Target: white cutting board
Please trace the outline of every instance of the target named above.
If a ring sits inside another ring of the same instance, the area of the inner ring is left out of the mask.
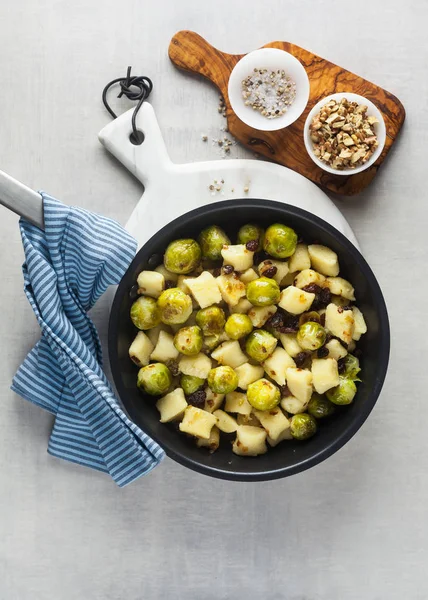
[[[126,229],[137,239],[139,248],[158,230],[175,218],[197,207],[217,201],[247,197],[281,201],[304,209],[322,218],[341,232],[358,247],[357,241],[347,221],[324,192],[304,177],[285,167],[262,161],[243,159],[229,159],[183,164],[175,164],[170,161],[152,105],[145,101],[137,117],[137,127],[146,135],[142,145],[135,145],[130,142],[132,109],[111,122],[99,134],[99,140],[145,187],[144,193],[126,224]],[[212,192],[208,187],[215,181],[225,180],[221,192]],[[249,192],[243,192],[247,185]]]

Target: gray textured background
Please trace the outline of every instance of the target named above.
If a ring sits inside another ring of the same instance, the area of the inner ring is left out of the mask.
[[[428,455],[427,446],[427,245],[426,161],[428,137],[427,4],[424,0],[360,0],[349,5],[339,0],[272,0],[254,3],[247,0],[195,1],[97,0],[5,0],[0,3],[0,168],[37,189],[43,189],[62,199],[125,221],[140,196],[140,187],[99,145],[96,134],[108,120],[99,98],[105,81],[122,74],[128,64],[154,78],[156,88],[152,98],[172,158],[178,162],[218,157],[214,148],[199,141],[202,131],[216,137],[223,122],[217,112],[217,93],[207,84],[176,72],[167,59],[167,45],[177,29],[195,29],[222,49],[232,52],[247,51],[274,39],[285,39],[306,47],[389,89],[402,100],[408,113],[401,139],[369,190],[355,199],[338,200],[383,288],[390,311],[393,343],[389,375],[379,402],[363,429],[337,454],[318,467],[287,480],[261,484],[228,483],[199,476],[168,460],[149,476],[120,491],[106,476],[48,457],[46,450],[52,418],[8,391],[10,381],[20,362],[40,334],[22,290],[21,268],[22,254],[16,216],[1,209],[0,390],[0,596],[1,600],[231,599],[260,600],[409,600],[426,599]],[[104,339],[106,332],[106,306],[101,302],[94,314]]]

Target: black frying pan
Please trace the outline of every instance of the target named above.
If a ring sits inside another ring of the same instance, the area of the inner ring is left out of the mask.
[[[388,366],[390,339],[387,309],[379,286],[373,273],[365,260],[352,243],[332,226],[308,212],[283,203],[254,199],[245,199],[219,202],[193,210],[168,224],[152,237],[137,254],[118,287],[112,307],[109,325],[109,350],[112,373],[118,393],[131,418],[163,447],[169,456],[189,468],[219,478],[244,481],[265,480],[283,477],[302,471],[322,461],[342,447],[359,429],[373,409],[381,390]],[[339,256],[342,276],[351,281],[355,288],[358,306],[364,314],[369,329],[358,344],[361,351],[362,383],[358,384],[358,392],[353,403],[339,409],[334,417],[321,423],[317,435],[305,442],[285,441],[258,457],[240,457],[233,454],[231,447],[232,437],[225,435],[218,450],[212,454],[196,446],[194,441],[179,433],[173,424],[160,424],[154,398],[143,396],[136,386],[138,368],[129,360],[128,349],[137,332],[128,316],[133,297],[131,291],[141,270],[154,268],[161,262],[164,250],[170,241],[182,237],[196,237],[203,228],[212,224],[222,226],[233,240],[240,226],[248,222],[256,222],[264,227],[277,221],[291,226],[308,242],[316,241],[333,249]]]

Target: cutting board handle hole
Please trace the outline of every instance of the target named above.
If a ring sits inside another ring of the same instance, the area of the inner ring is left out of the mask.
[[[130,142],[134,145],[140,145],[144,142],[145,138],[145,136],[143,132],[139,130],[137,130],[137,136],[133,131],[130,135],[129,138]]]

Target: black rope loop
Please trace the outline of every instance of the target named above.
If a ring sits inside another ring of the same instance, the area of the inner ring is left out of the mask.
[[[107,94],[110,88],[116,84],[120,85],[121,90],[117,97],[125,96],[132,101],[138,101],[132,116],[132,127],[133,131],[130,138],[133,144],[140,145],[144,139],[143,133],[137,129],[136,122],[137,115],[143,103],[149,96],[153,88],[153,84],[150,78],[145,76],[131,76],[131,71],[132,67],[129,66],[125,77],[116,78],[108,83],[105,87],[102,94],[103,104],[111,116],[116,120],[117,116],[107,101]]]

